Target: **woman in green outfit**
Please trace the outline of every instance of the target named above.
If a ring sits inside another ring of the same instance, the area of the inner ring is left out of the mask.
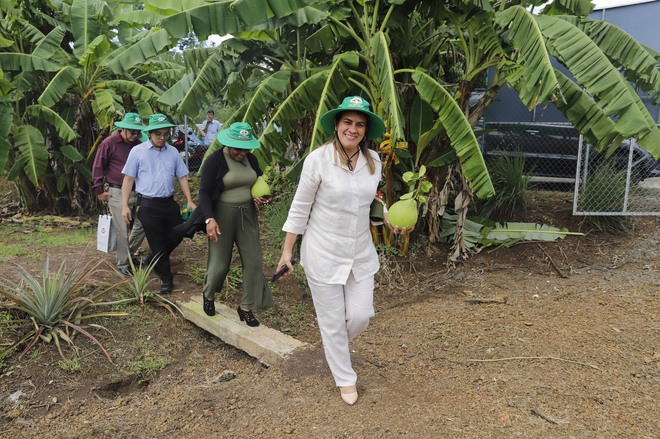
[[[233,247],[235,243],[240,254],[243,271],[243,294],[241,302],[237,309],[240,320],[253,327],[260,325],[252,312],[274,305],[271,291],[263,273],[262,262],[262,251],[260,242],[256,204],[265,204],[269,201],[266,197],[252,198],[251,189],[257,178],[263,174],[259,167],[257,159],[250,151],[261,147],[258,141],[252,134],[252,128],[249,124],[238,122],[218,134],[217,139],[224,146],[207,157],[202,168],[199,195],[199,207],[204,215],[208,240],[208,251],[207,268],[203,290],[203,309],[208,316],[215,315],[214,294],[222,289],[231,264]]]

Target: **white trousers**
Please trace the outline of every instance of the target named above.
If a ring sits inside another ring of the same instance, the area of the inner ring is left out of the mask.
[[[308,277],[308,283],[311,291],[323,344],[326,360],[333,375],[337,386],[343,387],[355,385],[357,380],[357,373],[352,369],[349,347],[349,343],[367,328],[370,320],[374,315],[373,300],[374,278],[373,275],[358,283],[351,272],[345,285],[337,284],[327,284]]]

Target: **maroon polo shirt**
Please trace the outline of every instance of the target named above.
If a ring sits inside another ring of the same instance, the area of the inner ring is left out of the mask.
[[[118,130],[118,132],[106,138],[98,147],[92,169],[92,187],[96,194],[98,195],[104,192],[103,184],[107,182],[114,185],[122,185],[124,175],[121,172],[125,164],[131,148],[141,143],[139,139],[132,143],[125,142]]]

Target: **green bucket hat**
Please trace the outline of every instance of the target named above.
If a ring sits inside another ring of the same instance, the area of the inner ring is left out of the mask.
[[[252,135],[252,128],[249,123],[239,122],[235,122],[228,128],[220,131],[217,136],[217,140],[222,144],[229,147],[243,149],[256,149],[260,148],[260,142]]]
[[[115,122],[114,125],[121,128],[132,130],[142,130],[144,126],[143,121],[140,115],[136,113],[126,113],[122,121]]]
[[[148,132],[159,129],[175,127],[176,125],[172,124],[167,117],[163,114],[152,114],[149,118],[149,125],[142,128],[142,130]]]
[[[364,113],[369,117],[369,129],[366,135],[367,139],[374,139],[382,135],[385,131],[385,125],[381,117],[370,111],[370,105],[368,101],[358,96],[350,96],[345,98],[341,104],[335,109],[330,110],[323,114],[320,119],[321,125],[326,132],[330,134],[334,132],[335,128],[335,117],[340,113],[346,111],[354,111]]]

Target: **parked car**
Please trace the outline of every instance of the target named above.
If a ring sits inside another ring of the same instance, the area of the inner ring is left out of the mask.
[[[571,183],[575,181],[578,159],[580,133],[570,124],[550,123],[537,123],[498,122],[483,124],[478,135],[485,161],[497,156],[517,156],[522,155],[525,159],[525,169],[531,176],[531,181],[554,183]],[[583,169],[591,169],[606,160],[611,160],[618,170],[627,170],[631,141],[632,148],[631,177],[633,181],[640,181],[653,175],[657,166],[656,161],[650,153],[640,148],[633,140],[627,139],[622,142],[610,157],[606,158],[604,153],[599,153],[584,141],[582,162]]]

